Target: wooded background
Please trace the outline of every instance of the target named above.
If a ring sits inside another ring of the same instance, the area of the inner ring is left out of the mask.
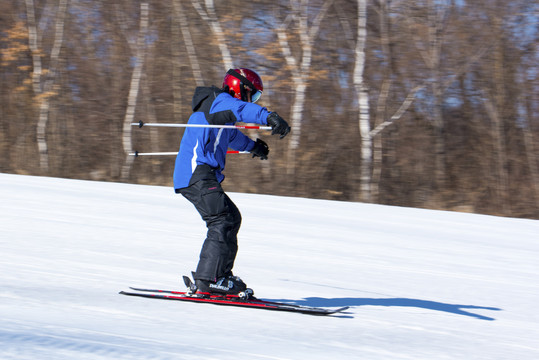
[[[283,141],[265,131],[248,131],[248,135],[265,139],[271,148],[268,162],[240,154],[228,155],[224,190],[466,211],[506,216],[539,218],[539,27],[539,6],[536,0],[392,0],[224,0],[128,0],[8,0],[0,2],[0,172],[171,186],[174,156],[133,158],[128,152],[177,151],[184,130],[168,128],[139,128],[128,125],[132,122],[186,123],[191,112],[190,105],[195,86],[221,85],[227,68],[248,67],[261,74],[265,89],[259,104],[279,113],[293,128]]]

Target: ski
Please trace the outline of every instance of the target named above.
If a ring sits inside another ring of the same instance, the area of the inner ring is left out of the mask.
[[[252,297],[244,299],[236,295],[226,295],[199,293],[192,294],[188,292],[168,290],[136,288],[130,287],[131,291],[121,291],[120,294],[130,296],[158,299],[167,300],[203,303],[209,303],[217,305],[231,306],[249,308],[270,310],[279,311],[295,312],[313,315],[329,315],[338,313],[348,309],[348,306],[337,308],[331,308],[313,307],[291,304],[263,300]]]

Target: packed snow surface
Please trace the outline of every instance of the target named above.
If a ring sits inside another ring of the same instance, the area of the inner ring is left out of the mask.
[[[242,212],[243,222],[235,271],[261,298],[297,304],[327,307],[351,306],[345,313],[327,317],[122,296],[117,293],[131,286],[184,290],[181,277],[195,269],[206,228],[193,206],[167,187],[147,186],[0,174],[0,359],[12,359],[418,359],[539,359],[539,221],[366,204],[235,193],[228,193]]]

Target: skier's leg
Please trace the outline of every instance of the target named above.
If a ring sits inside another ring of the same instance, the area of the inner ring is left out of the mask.
[[[225,263],[225,275],[231,275],[235,260],[238,249],[237,235],[241,225],[242,218],[240,212],[236,206],[229,197],[225,194],[227,205],[229,209],[227,219],[227,231],[226,238],[228,250],[227,259]]]
[[[192,202],[206,223],[208,230],[206,239],[202,247],[200,258],[195,275],[195,279],[215,281],[231,272],[237,250],[237,234],[241,221],[241,216],[237,208],[224,192],[219,183],[215,180],[200,180],[186,189],[182,189],[181,192],[188,200]]]

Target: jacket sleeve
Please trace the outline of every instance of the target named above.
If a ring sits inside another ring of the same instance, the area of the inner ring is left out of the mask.
[[[262,107],[256,104],[241,101],[241,100],[234,99],[238,105],[238,110],[237,121],[248,123],[255,123],[263,125],[267,125],[267,118],[270,112],[264,107]]]
[[[216,117],[218,113],[226,114],[228,112],[232,112],[231,116],[227,116],[229,122],[236,122],[254,123],[262,125],[267,125],[267,117],[270,113],[267,109],[256,104],[245,102],[235,98],[226,93],[221,93],[213,102],[211,108],[210,113],[215,115]]]
[[[253,149],[255,142],[248,137],[240,131],[234,128],[231,132],[229,140],[229,147],[234,150],[241,151],[250,151]]]

